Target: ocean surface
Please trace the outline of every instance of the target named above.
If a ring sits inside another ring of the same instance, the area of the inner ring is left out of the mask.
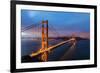
[[[51,51],[50,52],[48,56],[48,61],[55,61],[70,60],[83,60],[90,59],[90,40],[78,40],[75,47],[71,49],[72,48],[70,48],[72,44],[71,43],[67,43],[59,47],[55,48]],[[22,39],[21,42],[21,57],[31,54],[33,52],[34,52],[38,51],[41,47],[41,40],[33,40],[29,39],[31,40],[26,39]],[[49,46],[51,46],[61,42],[65,40],[57,39],[52,39],[54,40],[49,40]]]

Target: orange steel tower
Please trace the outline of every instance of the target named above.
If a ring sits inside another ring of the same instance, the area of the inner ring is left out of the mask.
[[[41,45],[42,43],[42,49],[41,47],[40,51],[48,49],[48,20],[46,20],[44,21],[43,19],[42,24],[42,39],[41,43],[42,41]],[[48,61],[48,52],[43,52],[40,57],[41,60],[45,62]]]

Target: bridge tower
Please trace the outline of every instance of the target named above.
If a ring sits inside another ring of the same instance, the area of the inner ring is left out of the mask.
[[[48,49],[48,20],[46,20],[44,21],[43,19],[42,24],[42,42],[41,40],[42,44],[41,42],[42,46],[41,44],[42,48],[40,50],[40,51]],[[45,62],[48,61],[48,52],[45,52],[41,54],[40,59]]]

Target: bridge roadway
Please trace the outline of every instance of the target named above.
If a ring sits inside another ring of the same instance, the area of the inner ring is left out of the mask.
[[[70,39],[57,44],[47,48],[48,49],[42,50],[40,50],[34,53],[31,53],[30,56],[33,57],[41,54],[41,53],[49,51],[60,46],[64,44],[72,41],[76,41],[76,39],[74,38],[72,38]]]

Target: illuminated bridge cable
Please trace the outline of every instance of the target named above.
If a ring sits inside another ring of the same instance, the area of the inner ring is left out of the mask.
[[[22,32],[26,31],[32,28],[35,28],[41,24],[39,23],[35,24],[37,25],[32,24],[22,28]]]
[[[57,30],[57,28],[56,30],[52,24],[49,24],[49,28],[50,30],[48,31],[52,31],[54,34],[55,35],[58,37],[60,37],[60,35]]]

